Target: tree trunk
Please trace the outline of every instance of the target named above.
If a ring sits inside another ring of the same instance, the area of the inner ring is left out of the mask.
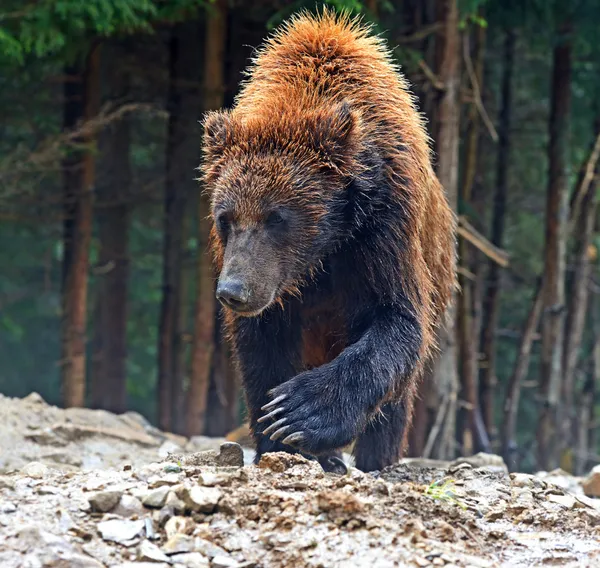
[[[91,406],[119,413],[125,412],[127,405],[126,378],[127,348],[127,304],[129,271],[128,238],[130,219],[129,199],[131,188],[130,137],[131,123],[126,115],[118,122],[108,127],[101,137],[101,164],[103,175],[98,184],[96,217],[98,221],[99,253],[97,272],[97,286],[94,331],[94,340],[91,391]],[[107,81],[111,99],[121,102],[129,95],[129,75],[124,66],[112,65],[107,70]],[[127,54],[124,44],[115,44],[111,50],[112,58],[121,62]]]
[[[544,283],[540,393],[542,404],[540,411],[537,433],[537,464],[539,469],[547,470],[555,467],[558,462],[556,451],[557,421],[558,406],[561,389],[561,371],[565,309],[565,289],[566,245],[568,198],[567,171],[570,117],[571,83],[571,46],[570,29],[563,28],[553,54],[553,72],[551,98],[549,161],[549,182],[546,206],[546,227],[544,265]]]
[[[458,9],[456,0],[437,0],[438,20],[443,26],[436,40],[436,68],[438,75],[444,86],[436,113],[437,123],[436,147],[438,158],[438,169],[437,174],[447,194],[451,207],[457,212],[458,194],[458,161],[460,105],[459,95],[460,87],[460,39],[458,27]],[[441,435],[440,458],[454,456],[455,426],[458,382],[457,373],[456,329],[456,309],[453,302],[448,311],[447,324],[440,332],[440,355],[435,363],[434,378],[435,382],[442,395],[448,397],[449,407]]]
[[[87,301],[89,250],[92,227],[92,200],[95,171],[92,149],[88,148],[81,157],[81,168],[80,175],[73,171],[65,175],[65,203],[69,218],[65,219],[64,235],[63,300],[63,331],[62,374],[63,400],[64,406],[85,406]],[[91,49],[87,57],[83,77],[83,119],[88,120],[97,114],[99,101],[99,57],[100,47],[97,43]],[[74,94],[68,81],[65,94],[67,98],[65,105],[65,128],[72,127],[75,116],[75,103],[69,100]],[[80,142],[90,147],[94,142],[94,135],[90,134]]]
[[[231,355],[229,346],[223,335],[222,324],[222,316],[216,319],[215,334],[215,348],[208,397],[208,405],[206,413],[205,435],[212,436],[224,436],[238,425],[239,404],[239,385],[235,368],[231,363]]]
[[[492,222],[491,243],[502,249],[504,234],[508,188],[508,173],[510,161],[511,122],[513,93],[512,86],[516,37],[514,31],[510,29],[505,32],[499,126],[498,155],[496,173],[496,187],[494,197],[494,206]],[[484,364],[481,373],[479,395],[483,418],[486,427],[489,433],[494,425],[493,408],[496,379],[496,332],[498,324],[502,270],[497,263],[489,261],[488,286],[484,301],[482,332],[482,348]]]
[[[574,261],[575,265],[571,281],[567,319],[565,329],[565,339],[563,361],[562,403],[565,407],[561,424],[562,429],[561,440],[563,449],[568,449],[574,447],[575,440],[573,426],[577,416],[577,411],[574,404],[575,390],[575,373],[582,341],[588,307],[590,277],[591,269],[589,255],[589,248],[592,243],[598,203],[595,187],[592,187],[584,197],[574,233],[577,239],[576,253]]]
[[[533,301],[522,334],[518,353],[513,372],[508,383],[504,403],[501,433],[502,449],[502,455],[508,467],[513,471],[518,469],[515,437],[521,387],[528,370],[534,336],[538,328],[543,302],[543,283],[541,278],[536,288]]]
[[[174,25],[169,43],[169,88],[167,106],[169,114],[166,155],[166,174],[163,255],[163,290],[160,320],[158,354],[158,389],[159,427],[165,430],[181,431],[184,415],[184,386],[181,349],[186,345],[181,339],[182,325],[182,287],[184,220],[188,198],[195,189],[194,172],[198,158],[197,146],[200,135],[197,125],[199,102],[200,47],[198,39],[200,35],[195,22]]]
[[[460,396],[465,405],[459,414],[460,418],[459,424],[458,441],[462,448],[461,455],[469,455],[473,453],[476,445],[480,449],[481,443],[476,438],[475,418],[478,408],[477,383],[478,352],[474,326],[473,307],[473,282],[461,273],[459,280],[461,292],[458,298],[459,367],[461,383]],[[461,189],[461,201],[466,204],[470,203],[477,169],[479,137],[479,113],[475,103],[471,103],[468,115],[468,129],[464,154],[464,174]],[[482,90],[485,41],[485,28],[477,25],[475,48],[475,80]],[[459,239],[459,262],[462,267],[470,270],[472,257],[468,243],[463,239]]]
[[[204,430],[214,344],[215,303],[214,280],[210,254],[208,250],[210,226],[210,205],[208,196],[201,192],[198,199],[198,235],[197,286],[190,382],[190,390],[187,398],[186,421],[186,432],[188,436],[202,434]],[[204,106],[205,110],[217,109],[224,105],[224,60],[227,32],[226,1],[220,0],[211,8],[206,22],[204,79],[203,86]]]

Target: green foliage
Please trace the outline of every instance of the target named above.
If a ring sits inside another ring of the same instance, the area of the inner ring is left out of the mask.
[[[458,497],[454,490],[456,480],[443,478],[445,479],[435,480],[426,488],[424,494],[435,500],[438,500],[454,504],[465,510],[466,506]]]
[[[108,36],[119,32],[128,33],[142,29],[149,29],[149,23],[157,14],[157,8],[152,0],[43,0],[39,2],[31,2],[24,5],[19,2],[13,2],[9,5],[4,4],[3,11],[0,15],[0,55],[5,62],[13,61],[22,64],[28,55],[39,57],[75,48],[81,42],[93,36]]]

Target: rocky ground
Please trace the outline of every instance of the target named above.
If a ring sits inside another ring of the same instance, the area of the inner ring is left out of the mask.
[[[198,438],[190,440],[158,432],[136,414],[117,416],[104,412],[78,409],[62,410],[49,406],[35,394],[23,400],[0,398],[0,567],[99,568],[103,566],[150,568],[304,567],[473,566],[600,566],[600,501],[585,496],[579,479],[553,473],[542,475],[508,474],[500,458],[485,455],[449,463],[408,460],[377,475],[366,475],[352,468],[346,476],[324,474],[318,464],[285,454],[267,455],[258,466],[249,465],[253,452],[229,441]],[[594,493],[593,479],[585,485],[587,493]]]

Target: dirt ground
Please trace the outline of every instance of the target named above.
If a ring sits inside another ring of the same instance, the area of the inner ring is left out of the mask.
[[[23,400],[0,398],[0,567],[69,567],[80,568],[109,566],[148,568],[178,566],[194,568],[261,567],[328,567],[457,566],[485,567],[506,566],[600,566],[600,502],[586,497],[577,489],[579,481],[560,478],[562,489],[551,476],[509,475],[499,457],[485,455],[449,463],[408,460],[374,476],[351,468],[346,476],[325,474],[317,463],[284,454],[267,455],[258,466],[250,465],[253,450],[222,440],[199,438],[190,440],[161,433],[135,414],[120,415],[80,409],[62,410],[48,405],[35,394]]]

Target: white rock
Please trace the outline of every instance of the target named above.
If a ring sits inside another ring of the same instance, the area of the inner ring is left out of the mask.
[[[145,539],[140,545],[138,552],[138,559],[142,561],[159,562],[163,562],[168,563],[169,559],[156,545]]]
[[[41,479],[48,475],[50,471],[51,471],[49,467],[42,463],[33,461],[29,463],[23,467],[21,471],[24,475],[34,479]]]
[[[113,519],[98,523],[98,529],[101,535],[104,540],[122,543],[130,541],[139,535],[144,528],[144,520],[139,520],[135,521],[123,519]]]

